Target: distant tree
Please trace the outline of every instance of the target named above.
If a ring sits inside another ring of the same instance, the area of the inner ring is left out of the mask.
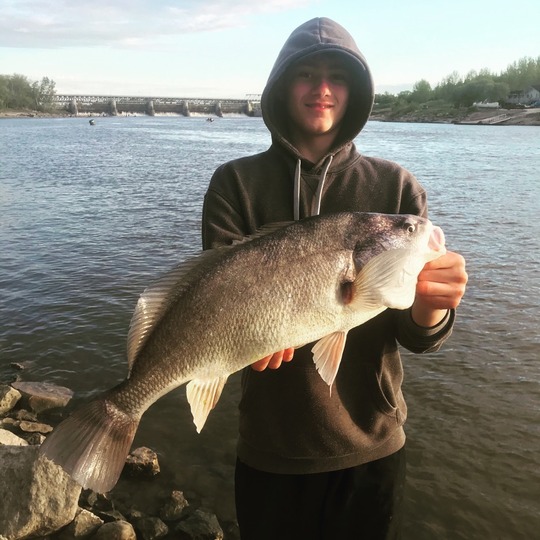
[[[458,90],[463,84],[463,80],[456,70],[449,75],[444,78],[434,89],[434,99],[440,99],[447,102],[455,103]]]
[[[43,110],[49,108],[52,104],[55,94],[55,82],[47,77],[43,77],[40,83],[36,81],[32,83],[32,93],[34,100],[35,108],[38,110]]]
[[[9,99],[9,88],[8,86],[9,80],[8,76],[0,75],[0,109],[7,108],[7,104]]]
[[[8,90],[9,96],[7,104],[9,108],[17,109],[32,108],[33,104],[30,81],[25,76],[18,74],[11,75],[8,80]]]
[[[536,58],[528,57],[524,57],[508,66],[507,70],[499,75],[496,79],[496,81],[507,83],[511,91],[519,90],[523,90],[527,87],[536,84],[540,84],[540,55]]]
[[[433,93],[430,83],[427,80],[423,79],[414,84],[412,93],[409,97],[412,102],[420,103],[424,103],[432,99]]]
[[[40,82],[34,81],[30,81],[26,76],[17,74],[11,75],[0,75],[0,108],[25,109],[45,110],[52,105],[55,94],[55,82],[47,77],[44,77]]]
[[[380,106],[388,106],[393,104],[396,100],[396,96],[387,92],[383,93],[385,94],[375,94],[375,103]]]

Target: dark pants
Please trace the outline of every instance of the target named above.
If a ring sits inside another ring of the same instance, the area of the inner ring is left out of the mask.
[[[302,475],[271,474],[254,469],[237,460],[235,482],[237,516],[242,540],[398,540],[401,536],[403,493],[406,465],[405,448],[390,456],[352,468],[332,472]]]

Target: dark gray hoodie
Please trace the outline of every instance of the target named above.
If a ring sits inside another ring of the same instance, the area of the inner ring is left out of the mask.
[[[264,152],[225,163],[214,173],[204,201],[202,231],[204,248],[226,244],[251,234],[265,224],[290,220],[319,212],[357,211],[427,215],[426,193],[410,172],[390,161],[359,155],[353,141],[368,119],[373,99],[373,85],[367,64],[348,33],[338,24],[328,19],[313,19],[294,30],[280,53],[262,96],[263,117],[272,135],[272,146]],[[239,429],[238,456],[244,463],[261,470],[277,473],[316,473],[350,467],[390,455],[400,449],[405,441],[404,426],[407,410],[401,389],[403,371],[397,343],[415,352],[436,351],[452,331],[453,312],[438,326],[430,329],[420,328],[413,323],[409,311],[387,310],[367,323],[349,332],[341,364],[331,394],[314,367],[310,344],[295,351],[294,360],[277,369],[256,372],[250,368],[243,371]],[[352,81],[346,118],[332,148],[317,164],[305,160],[287,138],[287,119],[283,105],[283,78],[289,66],[299,59],[326,50],[340,52],[351,61]]]
[[[347,62],[349,72],[352,76],[348,109],[331,151],[335,153],[344,145],[353,140],[361,131],[368,119],[373,105],[374,95],[373,81],[367,63],[350,34],[339,24],[327,18],[315,18],[303,24],[292,33],[280,52],[272,70],[261,98],[263,118],[272,135],[284,146],[291,149],[294,154],[298,153],[286,138],[287,123],[283,97],[284,90],[281,83],[284,79],[288,69],[292,65],[313,55],[326,52],[339,52]]]

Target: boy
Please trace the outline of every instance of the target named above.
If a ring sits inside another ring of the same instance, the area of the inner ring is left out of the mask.
[[[417,353],[437,350],[451,333],[456,308],[464,292],[467,279],[463,257],[452,252],[426,265],[420,275],[415,302],[408,311],[388,310],[349,333],[341,365],[331,394],[313,366],[311,344],[296,350],[278,351],[243,372],[236,478],[237,513],[242,540],[302,540],[387,539],[400,537],[402,492],[405,474],[404,425],[407,409],[401,390],[403,373],[397,343]],[[321,213],[357,211],[427,215],[426,193],[413,175],[393,162],[361,156],[352,142],[369,119],[374,95],[371,74],[364,58],[346,29],[327,18],[311,19],[291,33],[277,59],[261,98],[263,118],[272,136],[272,146],[263,153],[225,163],[214,172],[203,206],[203,244],[206,249],[245,237],[267,223],[287,221]]]

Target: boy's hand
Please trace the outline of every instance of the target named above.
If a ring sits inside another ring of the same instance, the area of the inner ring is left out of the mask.
[[[267,356],[254,363],[251,367],[256,371],[262,371],[267,368],[272,369],[276,369],[280,367],[283,362],[290,362],[293,358],[294,352],[294,348],[287,348],[289,349],[282,350]]]

